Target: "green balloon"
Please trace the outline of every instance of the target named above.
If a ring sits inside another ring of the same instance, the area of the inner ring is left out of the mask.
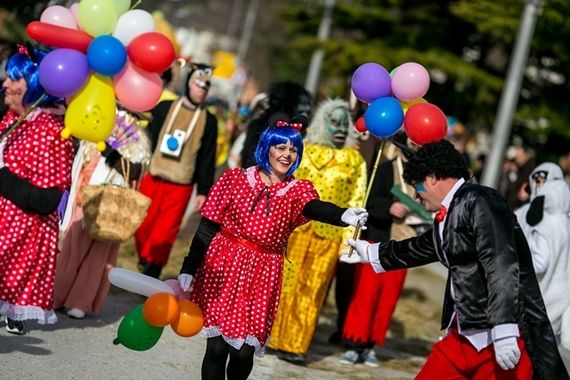
[[[127,11],[128,11],[131,5],[131,0],[113,0],[117,13],[118,17]]]
[[[392,70],[389,75],[391,76],[389,77],[393,77],[395,73],[396,72],[398,67],[396,67],[393,69]]]
[[[116,345],[121,344],[130,349],[137,351],[145,351],[153,347],[158,341],[165,327],[156,327],[147,323],[143,316],[143,305],[140,305],[133,309],[124,317],[119,326],[117,336],[113,342]]]
[[[78,11],[79,22],[83,30],[90,35],[94,37],[107,34],[111,34],[115,28],[117,21],[117,11],[114,3],[110,0],[80,0]]]

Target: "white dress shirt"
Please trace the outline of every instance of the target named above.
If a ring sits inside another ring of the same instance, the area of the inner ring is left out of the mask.
[[[472,345],[479,351],[487,347],[494,341],[500,339],[514,336],[519,338],[520,334],[517,324],[503,324],[495,326],[491,329],[463,330],[462,329],[456,317],[456,311],[454,310],[449,326],[447,326],[448,332],[454,320],[456,321],[458,332],[467,338]],[[376,273],[386,272],[380,263],[378,247],[382,243],[377,243],[375,247],[371,247],[369,256],[372,267]],[[442,202],[442,206],[448,210],[454,196],[457,191],[465,181],[462,177],[454,185],[450,190]],[[441,242],[443,241],[444,231],[447,214],[442,221],[438,225],[438,230]],[[455,295],[453,282],[451,282],[450,291],[452,299],[455,301]],[[445,252],[443,252],[443,256],[446,263],[449,266]]]

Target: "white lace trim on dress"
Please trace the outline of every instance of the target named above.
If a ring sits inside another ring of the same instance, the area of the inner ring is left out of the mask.
[[[252,189],[255,189],[256,181],[255,176],[256,166],[252,166],[246,169],[248,183]],[[295,180],[290,181],[287,185],[280,189],[275,193],[276,196],[281,197],[285,195],[297,182],[296,178]]]
[[[37,320],[39,324],[53,324],[57,322],[57,316],[53,310],[45,310],[36,306],[32,306],[14,305],[0,300],[0,315],[4,315],[13,320],[21,321],[28,320]]]
[[[220,336],[232,347],[238,350],[242,347],[244,343],[253,347],[256,348],[255,355],[259,357],[263,357],[265,353],[265,347],[267,342],[262,346],[257,338],[251,335],[246,335],[245,339],[241,338],[228,338],[222,334],[217,326],[210,327],[204,327],[201,331],[199,335],[203,337],[210,338]]]

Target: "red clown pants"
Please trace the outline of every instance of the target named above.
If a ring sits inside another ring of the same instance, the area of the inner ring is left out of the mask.
[[[468,340],[458,333],[457,329],[452,328],[446,337],[434,345],[424,365],[416,376],[416,380],[458,380],[462,379],[481,380],[531,380],[533,376],[533,370],[531,361],[526,349],[523,339],[518,338],[518,343],[521,353],[520,361],[514,369],[506,371],[500,368],[496,361],[492,344],[478,352]]]
[[[356,348],[369,348],[374,345],[383,346],[392,315],[402,290],[407,272],[406,270],[396,270],[379,274],[375,273],[370,264],[357,264],[354,289],[343,330],[343,339],[347,345]]]
[[[150,197],[152,201],[145,219],[135,234],[135,243],[140,259],[151,265],[165,266],[181,225],[183,217],[192,193],[192,186],[177,184],[146,174],[141,182],[140,188],[140,192]]]

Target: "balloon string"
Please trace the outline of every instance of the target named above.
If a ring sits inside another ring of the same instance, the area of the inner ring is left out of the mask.
[[[362,204],[362,208],[365,208],[371,191],[372,186],[376,177],[376,173],[378,169],[381,159],[385,144],[386,139],[383,138],[378,152],[376,158],[372,173],[367,188]],[[353,240],[357,240],[359,238],[361,230],[361,226],[358,224],[353,235]],[[351,246],[349,250],[348,257],[352,256],[354,249],[355,248]]]
[[[131,6],[130,10],[134,9],[135,8],[140,4],[143,2],[140,0],[138,0],[136,3]]]
[[[47,97],[47,93],[43,93],[30,107],[29,106],[21,116],[6,130],[0,135],[0,142],[1,142],[15,129],[22,123],[29,113],[30,113]]]

